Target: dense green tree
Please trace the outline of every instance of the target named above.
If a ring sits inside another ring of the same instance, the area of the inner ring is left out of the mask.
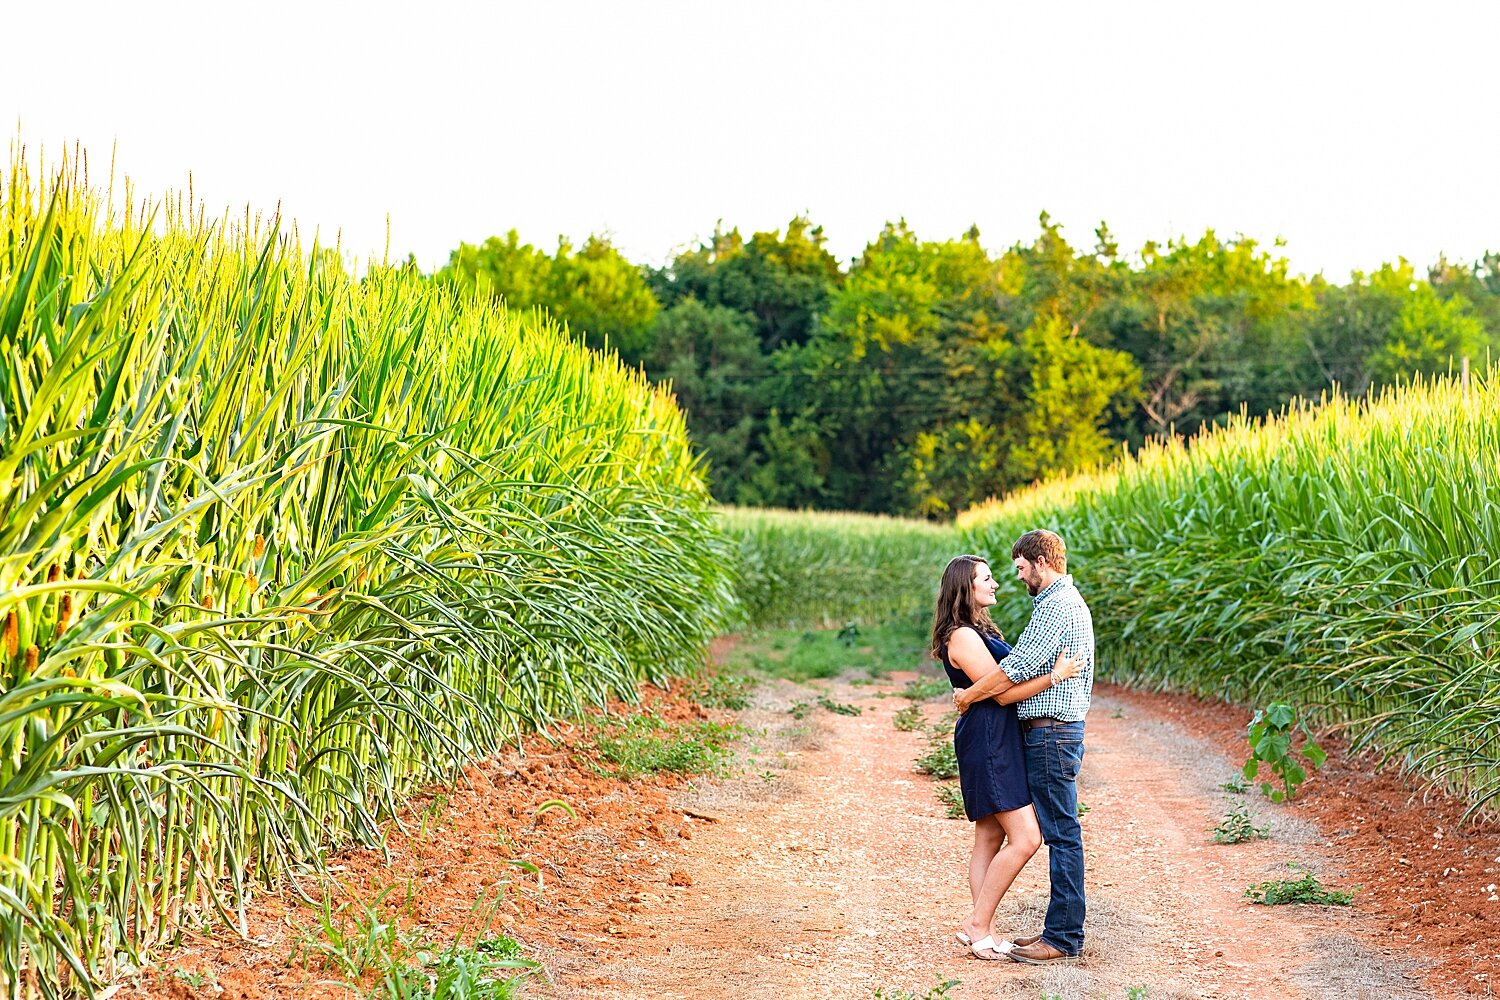
[[[708,306],[694,298],[685,298],[661,313],[654,328],[652,348],[643,364],[649,377],[670,385],[686,415],[696,445],[708,459],[710,479],[715,497],[724,502],[752,503],[743,490],[753,467],[747,459],[757,447],[764,416],[763,392],[771,361],[760,350],[760,342],[750,315],[722,306]]]
[[[491,237],[479,246],[463,244],[451,254],[449,263],[438,276],[501,298],[514,309],[543,308],[594,349],[614,348],[628,364],[638,363],[648,351],[653,321],[660,308],[643,269],[631,263],[603,236],[590,236],[576,253],[567,239],[560,239],[556,251],[550,255],[520,240],[518,233],[511,229],[504,238]]]
[[[1126,254],[1102,222],[1089,249],[1075,248],[1044,212],[1037,237],[992,256],[973,229],[954,240],[921,240],[904,222],[888,223],[845,273],[826,249],[823,231],[799,216],[784,229],[750,236],[719,226],[711,239],[656,270],[636,268],[602,237],[547,253],[521,242],[516,233],[456,249],[441,277],[503,297],[515,307],[544,307],[595,347],[607,342],[677,394],[719,500],[741,504],[845,508],[942,516],[1030,481],[1104,461],[1119,447],[1174,430],[1184,434],[1240,408],[1265,413],[1298,396],[1315,397],[1334,382],[1353,393],[1415,373],[1446,371],[1465,355],[1485,365],[1500,342],[1500,254],[1467,265],[1441,260],[1421,280],[1404,260],[1338,284],[1292,275],[1277,248],[1208,233]]]
[[[769,353],[784,345],[803,343],[809,338],[832,290],[843,280],[837,260],[826,250],[823,230],[800,215],[789,222],[784,237],[777,231],[755,233],[747,243],[736,228],[726,232],[717,228],[710,242],[678,255],[668,267],[653,273],[652,286],[664,304],[691,296],[709,305],[722,306],[752,315],[765,352]]]
[[[1346,286],[1317,284],[1317,308],[1307,317],[1304,327],[1308,355],[1324,385],[1338,383],[1348,394],[1361,395],[1374,384],[1389,382],[1418,373],[1432,374],[1456,368],[1464,355],[1482,361],[1492,340],[1468,299],[1450,288],[1445,296],[1431,283],[1418,280],[1411,265],[1403,260],[1368,274],[1356,272]]]

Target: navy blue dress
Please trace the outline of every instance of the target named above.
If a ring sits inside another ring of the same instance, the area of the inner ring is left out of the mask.
[[[962,796],[967,816],[972,821],[1000,812],[1023,807],[1032,803],[1026,776],[1023,739],[1015,705],[1002,705],[990,698],[972,705],[958,720],[955,727],[954,739]],[[973,683],[964,672],[951,664],[946,645],[942,650],[942,661],[953,688],[969,688]],[[1000,638],[979,633],[998,664],[1012,648]]]

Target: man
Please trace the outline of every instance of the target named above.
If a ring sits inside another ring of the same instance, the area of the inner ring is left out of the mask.
[[[1017,704],[1024,740],[1029,789],[1044,841],[1049,847],[1050,898],[1043,931],[1039,935],[1018,939],[1009,957],[1027,964],[1044,964],[1076,958],[1082,951],[1085,912],[1083,847],[1077,813],[1076,779],[1083,757],[1084,720],[1089,706],[1094,668],[1094,638],[1091,613],[1066,571],[1066,550],[1063,540],[1053,532],[1037,529],[1023,534],[1012,547],[1013,566],[1035,601],[1032,616],[1010,653],[999,664],[1009,682],[1018,683],[1049,672],[1062,649],[1083,660],[1079,674]],[[1002,671],[996,671],[968,688],[954,692],[959,712],[994,694]]]

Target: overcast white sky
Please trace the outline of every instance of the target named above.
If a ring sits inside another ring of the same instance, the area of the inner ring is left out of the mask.
[[[118,168],[151,193],[193,185],[212,209],[275,208],[362,256],[381,253],[390,216],[392,256],[438,265],[456,244],[517,228],[524,239],[550,249],[558,237],[608,231],[631,259],[655,263],[711,233],[717,218],[749,234],[805,212],[824,227],[839,258],[854,257],[886,220],[904,216],[922,237],[951,238],[975,222],[992,249],[1034,237],[1038,212],[1049,210],[1075,244],[1093,246],[1092,229],[1104,218],[1126,248],[1210,227],[1267,241],[1284,236],[1294,268],[1339,279],[1402,254],[1420,264],[1500,248],[1500,134],[1495,124],[1500,3],[1042,1],[1038,2],[579,2],[139,3],[12,4],[0,74],[0,119],[33,149],[82,140],[97,176],[116,146]]]

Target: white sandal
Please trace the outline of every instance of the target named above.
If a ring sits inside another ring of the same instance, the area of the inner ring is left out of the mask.
[[[972,943],[970,947],[972,954],[978,959],[993,961],[1005,956],[1014,946],[1009,940],[1003,940],[997,943],[992,936],[987,936],[981,940]],[[995,953],[993,958],[981,953],[987,951]]]

